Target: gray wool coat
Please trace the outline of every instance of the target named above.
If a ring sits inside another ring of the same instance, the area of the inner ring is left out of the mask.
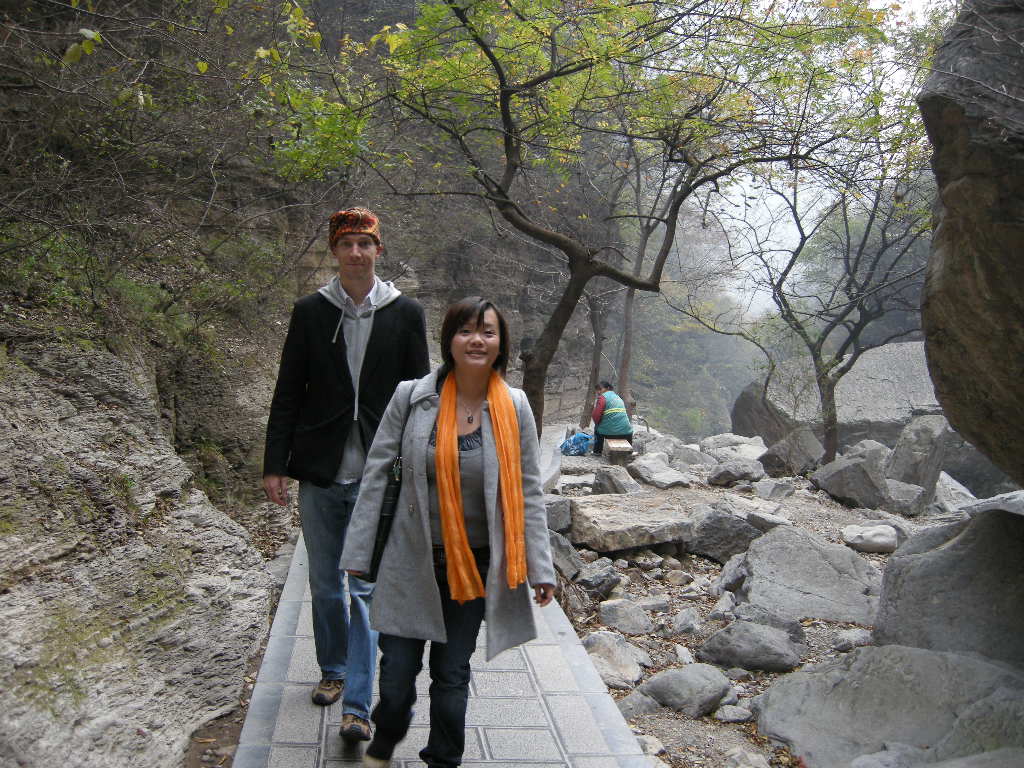
[[[399,452],[402,457],[402,485],[392,529],[383,554],[370,610],[371,626],[378,631],[397,636],[447,642],[440,595],[433,568],[426,466],[427,445],[439,408],[435,371],[420,379],[400,383],[384,414],[366,460],[359,495],[348,527],[340,568],[365,572],[369,567],[388,471]],[[485,617],[488,661],[502,651],[536,637],[531,605],[531,591],[525,583],[513,590],[507,587],[503,523],[498,487],[498,463],[491,421],[486,402],[483,409],[484,484],[491,559],[486,585]],[[539,447],[533,414],[523,390],[509,387],[520,427],[527,569],[529,584],[556,584],[538,465]]]

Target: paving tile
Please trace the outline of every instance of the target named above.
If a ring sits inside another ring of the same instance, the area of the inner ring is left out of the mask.
[[[310,699],[309,689],[304,686],[285,686],[282,691],[276,725],[273,734],[273,741],[303,744],[318,744],[320,739],[320,729],[323,716],[323,709],[313,704]]]
[[[267,768],[317,768],[319,753],[319,747],[300,747],[275,745],[270,752]]]
[[[571,759],[572,768],[620,768],[617,758],[611,755],[605,756],[600,756],[594,755],[592,756],[573,756]]]
[[[613,699],[605,693],[598,694],[588,693],[584,695],[589,704],[589,708],[603,735],[604,739],[612,753],[620,756],[643,756],[642,750],[636,738],[624,720],[621,713]]]
[[[542,761],[553,760],[557,761],[562,759],[562,754],[552,732],[547,729],[503,728],[484,728],[483,730],[490,757],[500,760],[538,760]]]
[[[418,754],[426,745],[429,734],[429,728],[425,726],[412,726],[409,730],[406,739],[396,747],[393,757],[397,760],[408,760],[414,758],[418,759]],[[464,755],[466,760],[480,760],[483,756],[479,735],[474,728],[466,728],[466,743]],[[418,764],[422,767],[422,761]]]
[[[545,700],[560,740],[569,754],[599,754],[610,753],[601,730],[592,713],[587,699],[583,696],[548,695]]]
[[[475,695],[481,697],[535,697],[537,692],[530,675],[524,671],[474,671],[472,678],[472,688]]]
[[[267,683],[286,682],[288,678],[288,670],[291,663],[295,640],[291,635],[276,635],[269,638],[257,679],[257,683]]]
[[[312,603],[304,601],[300,604],[301,608],[295,629],[294,634],[307,637],[313,637]]]
[[[607,696],[607,689],[596,670],[586,649],[578,642],[574,644],[564,644],[560,646],[563,657],[574,675],[579,690],[590,693],[597,693]]]
[[[561,646],[534,646],[526,645],[525,652],[540,689],[544,692],[556,692],[560,691],[575,692],[579,691],[575,676],[564,655]]]
[[[301,609],[304,603],[298,600],[280,600],[276,612],[270,632],[271,637],[279,635],[294,635],[299,621]]]
[[[272,740],[278,714],[282,690],[282,685],[274,683],[259,683],[254,687],[243,728],[240,735],[240,744],[258,746],[269,745]]]
[[[527,665],[523,654],[522,645],[502,652],[488,663],[484,648],[478,648],[471,657],[471,666],[473,670],[520,669],[526,670]]]
[[[549,726],[548,716],[539,698],[530,698],[488,699],[470,697],[468,704],[467,717],[466,721],[468,726],[499,726],[513,724],[520,726]]]
[[[266,768],[269,757],[270,749],[270,745],[264,745],[244,744],[239,744],[232,761],[232,768]]]
[[[331,725],[326,730],[322,752],[323,758],[327,760],[335,760],[345,762],[361,762],[364,749],[367,742],[348,743],[341,739],[338,727]]]
[[[317,663],[314,642],[312,638],[298,637],[294,639],[293,651],[287,671],[287,681],[292,682],[302,682],[316,684],[321,678],[320,668]]]

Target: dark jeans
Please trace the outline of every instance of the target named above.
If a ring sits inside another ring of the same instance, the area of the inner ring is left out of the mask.
[[[601,455],[603,450],[603,443],[605,438],[618,439],[626,439],[632,446],[633,432],[617,435],[604,435],[598,434],[595,429],[593,453],[597,455]]]
[[[427,745],[418,755],[429,766],[452,768],[460,766],[465,746],[465,724],[470,676],[470,660],[484,615],[485,601],[482,597],[461,605],[450,598],[442,551],[440,555],[435,554],[435,577],[440,589],[443,615],[448,641],[444,643],[431,642],[429,656],[430,690],[430,729]],[[415,680],[421,669],[425,640],[401,637],[380,633],[379,640],[381,658],[378,682],[380,699],[372,714],[375,730],[373,739],[366,751],[372,757],[390,759],[396,746],[406,736],[412,717],[416,695]],[[489,554],[486,549],[474,550],[481,578],[486,582]]]

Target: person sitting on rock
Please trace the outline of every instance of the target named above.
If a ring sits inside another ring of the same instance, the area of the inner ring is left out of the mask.
[[[624,403],[621,397],[613,391],[611,383],[603,379],[594,389],[597,396],[592,413],[592,418],[595,428],[593,451],[595,455],[601,455],[605,438],[626,439],[631,445],[633,436],[632,426]]]

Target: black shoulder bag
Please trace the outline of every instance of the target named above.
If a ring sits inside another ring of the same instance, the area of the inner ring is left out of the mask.
[[[379,520],[371,557],[369,571],[361,577],[364,581],[373,582],[377,580],[380,563],[388,540],[396,512],[401,489],[402,477],[402,458],[400,453],[394,460],[388,472],[387,482],[382,499]],[[410,414],[409,402],[407,407],[403,424],[403,433]],[[412,388],[410,385],[409,394],[410,401]],[[403,442],[400,437],[399,446]]]

